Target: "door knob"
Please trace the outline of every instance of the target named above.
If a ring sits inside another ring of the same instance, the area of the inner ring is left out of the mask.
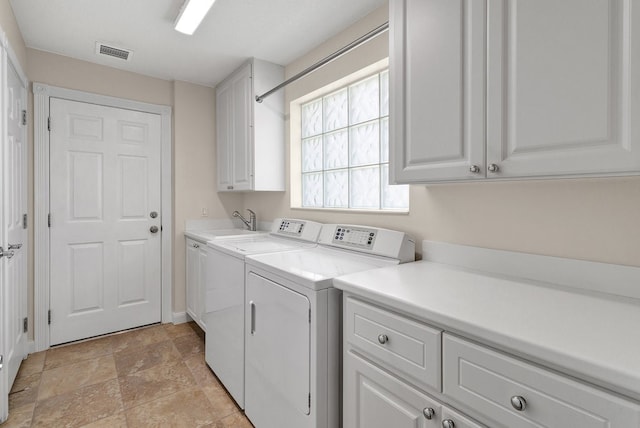
[[[159,229],[158,227],[154,225],[155,226],[151,226],[149,230],[150,230],[150,232],[155,234],[156,233],[160,230]]]
[[[153,218],[157,218],[158,214],[156,211],[151,211],[150,213],[150,217]]]

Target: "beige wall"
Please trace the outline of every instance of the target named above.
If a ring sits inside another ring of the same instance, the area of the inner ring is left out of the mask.
[[[640,266],[640,177],[623,178],[548,180],[446,184],[426,186],[411,185],[410,198],[410,214],[362,214],[293,209],[289,205],[290,197],[289,193],[245,195],[244,207],[256,209],[260,219],[266,220],[281,216],[301,217],[324,222],[344,222],[365,224],[403,230],[415,236],[419,242],[424,239],[604,262]],[[335,61],[286,89],[286,105],[298,98],[388,56],[387,36],[382,36]],[[286,76],[291,76],[387,20],[387,11],[385,7],[376,11],[347,30],[286,67]]]
[[[215,147],[215,93],[214,89],[183,82],[175,82],[174,89],[174,191],[174,286],[173,305],[175,313],[185,311],[185,239],[183,234],[185,221],[191,219],[202,219],[201,213],[203,208],[208,211],[208,218],[219,219],[230,217],[229,213],[242,205],[242,194],[218,194],[216,190]]]

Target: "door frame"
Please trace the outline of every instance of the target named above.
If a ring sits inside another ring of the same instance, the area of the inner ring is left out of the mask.
[[[50,291],[50,231],[48,226],[50,173],[49,168],[49,142],[48,119],[50,115],[50,98],[57,98],[161,115],[161,210],[162,224],[161,249],[161,322],[166,323],[173,321],[172,306],[172,253],[173,229],[172,206],[173,195],[172,188],[172,110],[171,106],[153,104],[52,86],[33,82],[34,110],[34,213],[33,217],[34,231],[34,338],[36,351],[48,349],[50,345],[48,315]]]

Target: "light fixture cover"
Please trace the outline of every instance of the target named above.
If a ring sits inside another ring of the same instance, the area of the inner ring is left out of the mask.
[[[186,0],[181,9],[174,26],[175,30],[185,34],[192,35],[198,27],[203,19],[206,15],[213,4],[216,0]]]

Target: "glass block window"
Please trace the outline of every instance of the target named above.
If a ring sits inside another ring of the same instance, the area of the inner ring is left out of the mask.
[[[301,105],[301,136],[302,206],[312,208],[327,208],[407,211],[409,204],[409,187],[405,185],[389,185],[389,112],[388,71],[384,71]]]

